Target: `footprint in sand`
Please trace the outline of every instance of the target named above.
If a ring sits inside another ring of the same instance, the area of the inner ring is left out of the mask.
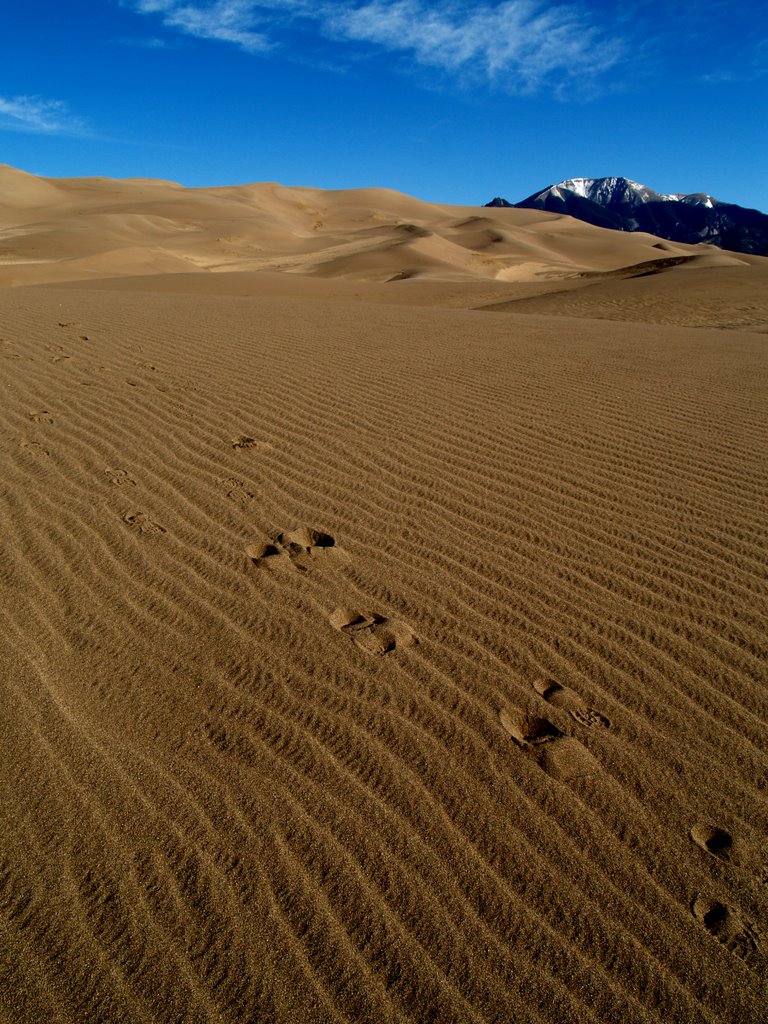
[[[127,470],[121,469],[107,469],[105,472],[111,484],[118,486],[131,485],[136,485],[136,480],[129,474]]]
[[[738,862],[738,858],[734,858],[734,842],[731,833],[720,827],[701,823],[694,826],[690,832],[691,839],[703,850],[720,860]]]
[[[729,863],[752,872],[759,881],[764,884],[768,881],[768,863],[763,863],[759,853],[736,838],[727,829],[708,823],[697,823],[690,831],[689,835],[699,848],[719,861]]]
[[[50,452],[37,441],[21,441],[20,446],[31,453],[38,456],[50,456]]]
[[[356,645],[367,653],[377,655],[384,655],[400,647],[414,646],[419,643],[419,639],[411,627],[403,621],[395,618],[389,618],[379,614],[364,613],[351,608],[337,608],[328,619],[334,628],[350,637]]]
[[[232,439],[231,444],[234,449],[239,450],[267,450],[273,448],[269,442],[259,441],[252,437],[247,435],[241,435]]]
[[[533,683],[533,688],[545,701],[555,707],[567,711],[576,722],[585,727],[599,727],[608,729],[612,726],[610,720],[600,712],[588,706],[577,693],[566,686],[551,678],[542,678]]]
[[[499,713],[499,718],[502,725],[516,744],[521,747],[533,746],[564,737],[563,733],[552,723],[545,719],[537,716],[525,714],[513,714],[503,708]]]
[[[136,530],[144,534],[151,534],[166,533],[165,528],[154,521],[144,512],[126,513],[123,517],[123,521]]]
[[[49,356],[49,360],[54,363],[71,360],[72,356],[64,350],[63,346],[57,345],[46,345],[46,350],[52,354]]]
[[[254,543],[246,546],[245,551],[246,555],[254,564],[260,568],[277,568],[290,566],[290,560],[286,553],[279,548],[276,544],[270,543]]]
[[[561,781],[567,781],[596,774],[600,771],[600,765],[588,750],[576,739],[565,735],[552,722],[538,716],[502,709],[499,713],[500,723],[516,745],[535,759],[541,768],[553,777]]]
[[[743,919],[738,911],[718,901],[698,896],[694,901],[691,908],[694,915],[704,926],[711,935],[733,954],[748,963],[754,959],[760,950],[760,935],[754,927]]]
[[[226,491],[226,495],[228,499],[238,504],[246,504],[254,499],[254,494],[246,486],[245,481],[239,478],[227,478],[219,482]]]
[[[282,532],[271,537],[268,542],[251,544],[246,547],[246,554],[254,564],[261,568],[291,568],[303,572],[320,562],[327,562],[347,558],[346,553],[336,545],[335,538],[330,534],[304,526],[291,531]]]

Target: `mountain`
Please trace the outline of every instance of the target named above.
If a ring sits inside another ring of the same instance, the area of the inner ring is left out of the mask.
[[[510,206],[566,214],[600,227],[624,231],[642,231],[673,241],[693,244],[704,242],[729,250],[756,255],[768,255],[768,214],[720,201],[705,193],[683,194],[662,194],[624,177],[568,179],[534,194],[514,205],[499,196],[486,205],[496,207]]]

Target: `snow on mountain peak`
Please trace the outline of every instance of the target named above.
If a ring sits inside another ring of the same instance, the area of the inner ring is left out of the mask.
[[[624,202],[632,204],[652,202],[681,201],[693,205],[701,205],[711,208],[718,202],[704,192],[689,195],[684,193],[670,194],[659,193],[633,180],[622,177],[605,177],[603,178],[579,178],[567,179],[551,187],[548,191],[557,192],[560,196],[565,191],[604,205],[610,202]]]

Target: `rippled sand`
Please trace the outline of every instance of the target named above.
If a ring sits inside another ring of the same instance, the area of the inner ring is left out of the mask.
[[[768,1005],[765,260],[689,262],[637,278],[572,276],[608,272],[653,258],[651,237],[614,234],[527,211],[505,229],[513,240],[525,230],[547,236],[553,276],[442,275],[433,245],[421,272],[386,284],[403,254],[387,243],[320,274],[304,259],[300,272],[164,273],[144,227],[135,229],[141,260],[99,280],[65,266],[77,246],[48,190],[64,186],[16,177],[16,261],[44,207],[53,226],[47,264],[13,264],[17,278],[0,290],[0,679],[3,682],[0,1010],[12,1022],[548,1022],[548,1024],[738,1024],[763,1020]],[[408,198],[384,214],[368,194],[317,192],[309,217],[388,217],[387,232]],[[408,200],[410,224],[467,220]],[[148,209],[164,183],[136,183],[130,201]],[[720,324],[725,307],[751,307],[747,323]],[[69,185],[71,209],[86,208],[83,183]],[[486,219],[464,239],[469,261]],[[713,261],[708,247],[680,247],[689,256]],[[185,224],[203,218],[188,194]]]

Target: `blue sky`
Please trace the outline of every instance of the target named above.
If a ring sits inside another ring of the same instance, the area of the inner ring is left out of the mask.
[[[499,194],[513,201],[566,177],[625,175],[664,192],[707,191],[719,198],[768,211],[768,4],[763,0],[736,5],[718,0],[661,4],[640,0],[550,4],[515,0],[473,3],[430,0],[117,0],[27,0],[0,15],[0,161],[45,176],[160,177],[196,186],[270,180],[326,188],[385,186],[438,202],[480,204]]]

